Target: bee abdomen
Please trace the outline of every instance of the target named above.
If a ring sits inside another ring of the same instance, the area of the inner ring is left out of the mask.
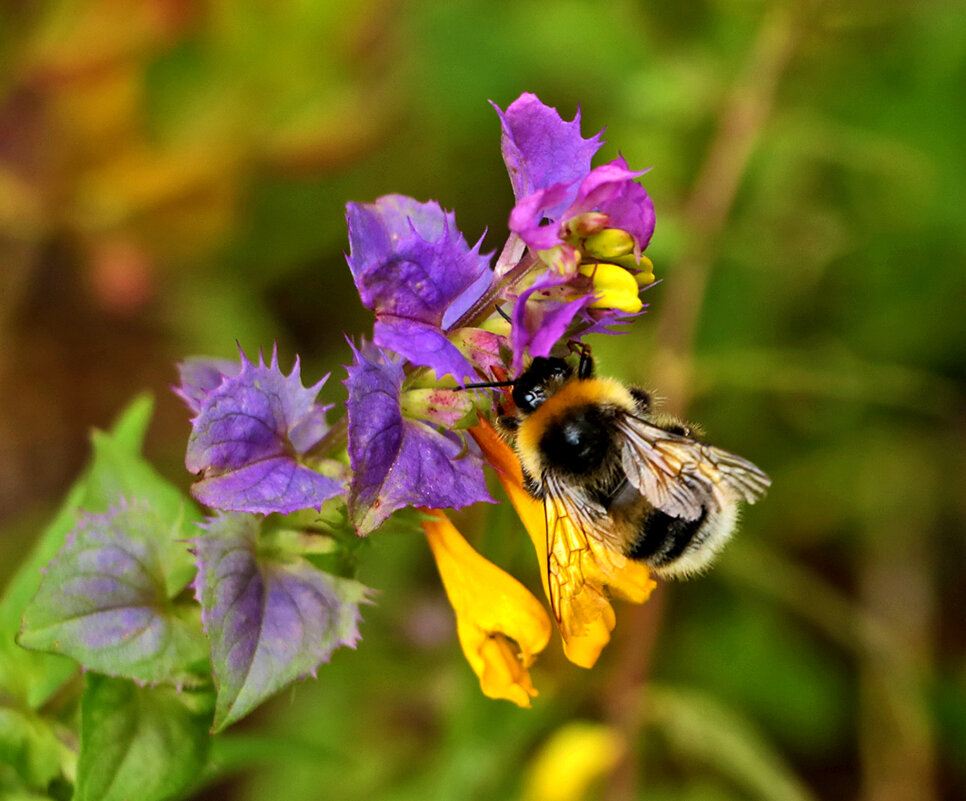
[[[705,523],[708,510],[702,509],[701,515],[692,521],[671,516],[659,510],[654,510],[645,517],[640,525],[638,537],[628,550],[627,557],[644,562],[653,567],[661,567],[669,564],[680,557],[692,542]]]

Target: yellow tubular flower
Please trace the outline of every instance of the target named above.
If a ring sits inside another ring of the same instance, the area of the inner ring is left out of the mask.
[[[548,567],[548,531],[556,525],[553,510],[534,498],[524,489],[519,462],[512,450],[485,419],[481,423],[470,431],[489,463],[496,469],[498,477],[522,521],[535,547],[546,594],[550,598],[550,580],[555,582],[557,624],[561,634],[565,654],[570,661],[582,667],[592,667],[608,642],[616,620],[607,592],[633,603],[644,603],[655,586],[646,566],[608,548],[598,539],[569,526],[555,540],[554,563],[561,566],[553,577]]]
[[[548,642],[552,629],[550,619],[540,602],[519,582],[476,552],[440,510],[422,510],[432,518],[422,522],[449,600],[456,614],[458,635],[463,652],[480,681],[482,692],[489,697],[509,700],[522,707],[530,707],[530,698],[539,695],[532,685],[528,670]]]
[[[629,313],[635,313],[641,310],[643,305],[638,293],[640,289],[634,276],[622,267],[608,262],[593,263],[579,266],[580,273],[591,278],[596,296],[590,308],[610,308]]]

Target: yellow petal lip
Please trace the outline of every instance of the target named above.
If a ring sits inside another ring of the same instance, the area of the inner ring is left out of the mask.
[[[641,255],[637,268],[641,271],[634,276],[638,286],[643,287],[652,284],[656,279],[653,262],[647,256]]]
[[[528,670],[539,652],[545,648],[552,631],[550,619],[542,604],[517,580],[484,558],[471,547],[443,512],[436,510],[422,510],[427,516],[422,525],[435,558],[446,592],[457,618],[457,632],[464,655],[479,679],[482,692],[489,697],[509,700],[522,707],[529,707],[537,692],[533,686]]]
[[[545,592],[550,599],[550,581],[563,582],[559,616],[557,623],[563,642],[564,653],[571,662],[585,668],[593,667],[609,640],[616,623],[616,616],[609,599],[612,595],[632,603],[644,603],[656,585],[644,564],[630,559],[610,549],[594,536],[586,536],[586,555],[581,561],[576,575],[551,576],[548,566],[548,522],[553,526],[553,510],[531,496],[523,487],[522,474],[517,456],[486,420],[481,418],[480,424],[469,430],[497,475],[532,540],[537,556]]]
[[[584,264],[579,267],[580,273],[592,279],[596,297],[590,308],[610,308],[629,313],[635,313],[641,310],[643,304],[638,294],[639,286],[633,275],[622,267],[606,262]]]

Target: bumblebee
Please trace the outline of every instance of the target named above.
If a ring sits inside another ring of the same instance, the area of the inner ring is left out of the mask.
[[[511,386],[516,414],[499,416],[498,427],[513,446],[521,464],[525,489],[547,508],[547,554],[555,554],[559,539],[570,536],[564,528],[574,526],[584,537],[595,540],[631,559],[642,561],[661,578],[684,578],[704,570],[732,535],[736,525],[739,502],[754,503],[771,483],[767,475],[749,461],[699,440],[693,428],[673,418],[656,414],[651,394],[609,378],[596,377],[591,353],[583,348],[576,372],[564,359],[536,357],[517,379],[502,384]]]

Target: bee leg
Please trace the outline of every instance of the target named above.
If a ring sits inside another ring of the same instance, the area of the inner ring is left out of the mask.
[[[570,341],[568,347],[572,353],[579,353],[580,358],[577,373],[577,377],[582,380],[592,378],[594,374],[594,361],[591,352],[591,348],[586,344]]]
[[[524,489],[534,498],[541,499],[544,497],[544,493],[542,485],[521,465]]]
[[[509,415],[502,415],[497,418],[497,426],[503,431],[507,433],[511,433],[516,432],[520,425],[520,421],[517,417]]]

